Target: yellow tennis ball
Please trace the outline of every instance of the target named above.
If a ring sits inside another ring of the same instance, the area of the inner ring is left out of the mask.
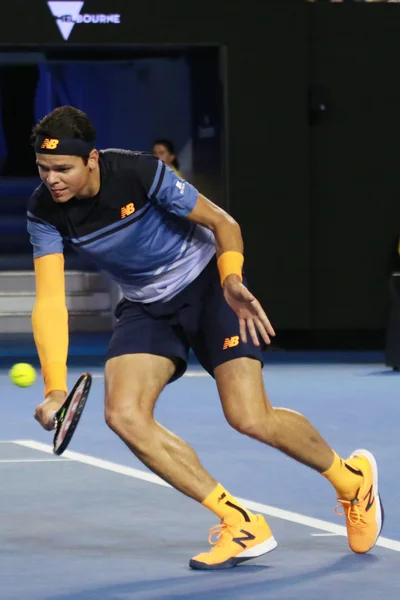
[[[10,369],[9,374],[11,381],[16,385],[20,387],[29,387],[35,382],[36,378],[36,372],[33,366],[29,364],[25,363],[17,363]]]

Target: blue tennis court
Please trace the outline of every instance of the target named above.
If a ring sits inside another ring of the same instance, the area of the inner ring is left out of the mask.
[[[1,372],[0,472],[1,476],[0,515],[2,542],[0,549],[1,600],[39,600],[222,599],[331,599],[341,597],[398,599],[400,591],[399,557],[400,549],[400,480],[398,426],[400,421],[399,374],[387,369],[371,355],[344,356],[280,353],[268,355],[264,374],[271,403],[303,412],[340,454],[346,455],[358,447],[366,447],[376,454],[380,468],[380,485],[386,516],[382,539],[369,555],[353,555],[344,536],[344,521],[333,514],[337,499],[326,480],[279,453],[234,432],[224,421],[213,380],[194,364],[184,378],[164,391],[157,408],[157,419],[192,444],[206,468],[251,509],[265,514],[279,545],[276,551],[226,572],[192,572],[187,563],[194,554],[208,549],[208,529],[216,523],[214,515],[173,490],[145,469],[106,426],[103,419],[103,380],[100,366],[91,369],[95,376],[91,396],[69,450],[60,458],[51,454],[51,437],[32,419],[33,412],[42,395],[41,381],[24,390],[11,385],[5,367]],[[69,370],[70,385],[81,370],[77,365]]]

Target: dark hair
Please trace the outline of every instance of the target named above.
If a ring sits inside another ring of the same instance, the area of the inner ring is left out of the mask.
[[[53,138],[77,138],[85,141],[94,143],[96,139],[96,132],[94,127],[87,115],[83,111],[71,106],[63,106],[55,109],[39,121],[34,127],[32,131],[31,140],[32,145],[35,145],[37,136],[43,136]],[[87,158],[83,157],[85,163],[87,163]]]
[[[179,170],[179,164],[178,160],[176,156],[176,152],[175,147],[172,141],[168,139],[158,139],[154,141],[153,146],[157,145],[161,145],[165,146],[165,147],[170,154],[174,154],[175,158],[172,162],[172,164],[175,168]]]

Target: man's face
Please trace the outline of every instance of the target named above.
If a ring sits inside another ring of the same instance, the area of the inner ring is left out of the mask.
[[[60,155],[36,154],[37,163],[40,177],[50,192],[54,201],[60,203],[65,203],[75,196],[79,196],[88,186],[90,178],[92,157],[90,157],[87,166],[84,161],[80,156]]]

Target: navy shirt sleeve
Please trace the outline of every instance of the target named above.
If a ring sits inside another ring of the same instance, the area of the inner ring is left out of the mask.
[[[182,217],[186,217],[194,208],[196,204],[199,192],[195,187],[180,177],[170,168],[157,158],[147,154],[143,154],[139,156],[137,164],[137,173],[142,183],[151,202],[162,207],[166,210]]]

